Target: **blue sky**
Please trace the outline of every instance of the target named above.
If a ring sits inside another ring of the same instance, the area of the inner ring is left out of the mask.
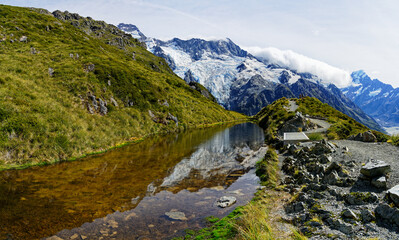
[[[178,37],[186,39],[192,37],[215,38],[223,38],[228,37],[242,47],[256,47],[260,49],[273,47],[283,50],[291,50],[311,58],[316,59],[348,72],[363,69],[370,75],[399,88],[399,76],[397,68],[399,64],[399,1],[389,0],[275,0],[248,0],[244,1],[228,0],[114,0],[88,0],[84,1],[72,0],[57,1],[43,0],[1,0],[2,4],[45,8],[52,11],[58,9],[77,13],[115,24],[122,22],[136,24],[146,36],[164,39]]]

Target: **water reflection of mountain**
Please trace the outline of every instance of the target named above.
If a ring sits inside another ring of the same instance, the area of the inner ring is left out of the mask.
[[[262,131],[257,126],[248,124],[243,124],[235,126],[217,134],[206,142],[198,146],[197,150],[190,156],[184,159],[176,165],[174,167],[170,175],[166,177],[160,187],[169,187],[178,184],[184,180],[195,178],[212,180],[217,178],[217,176],[225,176],[232,172],[245,169],[245,167],[239,163],[248,153],[255,151],[263,144],[264,136]]]

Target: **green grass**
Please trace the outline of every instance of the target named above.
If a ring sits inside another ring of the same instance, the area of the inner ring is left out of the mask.
[[[304,115],[308,114],[308,115],[326,118],[331,125],[327,132],[327,139],[345,139],[352,135],[370,130],[367,127],[359,123],[353,119],[335,109],[327,104],[323,103],[316,98],[308,97],[297,99],[290,99],[296,102],[298,106],[297,112],[300,112]],[[289,100],[285,98],[282,98],[278,100],[262,109],[259,113],[254,116],[260,126],[265,130],[266,140],[267,142],[271,143],[276,140],[277,134],[277,130],[282,127],[284,123],[295,116],[295,112],[289,112],[285,109],[289,104]],[[373,131],[379,140],[387,139],[386,135],[376,131]],[[315,134],[310,136],[316,139],[320,139],[322,136]]]
[[[318,141],[324,139],[323,134],[321,133],[308,133],[310,134],[306,134],[311,141]]]
[[[132,137],[142,138],[150,134],[167,132],[245,118],[243,115],[225,110],[193,89],[171,71],[163,59],[155,56],[142,47],[138,41],[130,37],[124,37],[125,47],[111,45],[120,37],[113,27],[104,23],[85,18],[78,20],[80,29],[72,25],[70,21],[61,21],[50,15],[40,14],[37,10],[0,5],[0,36],[6,40],[0,43],[0,168],[28,166],[36,164],[42,165],[78,157],[93,152],[100,152],[129,141]],[[87,110],[88,94],[93,94],[98,98],[108,102],[108,114],[103,116],[98,113],[90,114]],[[165,121],[169,112],[179,119],[179,127],[172,121]],[[149,109],[165,123],[155,123],[148,114]],[[104,28],[97,31],[88,31],[85,23]],[[118,102],[118,107],[113,106],[110,102],[111,96]],[[28,42],[18,42],[23,35],[28,37]],[[90,64],[94,64],[94,71],[87,71]],[[48,68],[54,69],[53,77],[49,75]],[[134,106],[126,106],[127,101],[134,101]],[[170,107],[159,104],[167,100]],[[37,54],[31,54],[34,48]]]
[[[211,217],[207,219],[210,225],[209,227],[197,231],[187,230],[187,234],[183,237],[176,239],[235,239],[258,240],[288,239],[303,240],[308,239],[301,234],[296,229],[292,228],[290,232],[280,230],[276,224],[282,220],[275,215],[270,215],[270,213],[283,206],[291,197],[287,192],[277,190],[276,186],[279,176],[278,157],[274,149],[269,149],[265,155],[265,157],[256,164],[256,173],[261,180],[261,184],[267,186],[267,191],[260,190],[252,200],[251,202],[244,206],[236,208],[233,212],[226,217],[221,219]]]
[[[276,187],[277,182],[279,177],[278,155],[274,149],[268,149],[265,155],[265,157],[256,163],[256,175],[260,178],[261,182],[262,185],[267,186],[272,188]]]
[[[392,135],[389,139],[388,141],[394,145],[397,146],[399,146],[399,135]]]

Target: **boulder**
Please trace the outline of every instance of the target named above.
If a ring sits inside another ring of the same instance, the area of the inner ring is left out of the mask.
[[[285,206],[285,209],[286,213],[290,214],[291,213],[297,213],[303,211],[305,208],[305,206],[303,202],[294,202],[296,203],[292,203]]]
[[[396,206],[399,206],[399,185],[397,185],[387,191],[387,194],[390,199],[394,202]]]
[[[365,176],[371,178],[385,175],[391,171],[391,166],[383,161],[371,159],[371,160],[362,167],[360,172]]]
[[[339,179],[340,179],[336,171],[334,170],[332,171],[328,174],[324,176],[323,181],[325,183],[330,185],[334,185],[338,183]]]
[[[333,220],[332,223],[332,228],[342,232],[342,233],[347,234],[352,234],[354,230],[353,229],[352,225],[348,223],[343,222],[341,219],[337,219],[339,220]]]
[[[363,137],[362,141],[365,142],[376,142],[377,140],[376,136],[370,131],[365,132],[363,133]]]
[[[393,208],[388,205],[389,204],[383,203],[379,205],[378,205],[375,210],[375,215],[376,219],[382,220],[382,221],[386,222],[399,226],[399,210],[395,207]]]
[[[361,220],[362,222],[367,223],[375,220],[375,218],[373,214],[367,209],[363,209],[360,214]]]
[[[236,202],[236,198],[232,196],[225,196],[221,197],[221,198],[217,200],[216,205],[219,207],[224,208],[228,207],[232,205]]]
[[[387,187],[387,181],[385,176],[380,176],[382,177],[373,178],[371,182],[371,184],[377,188],[382,189],[386,189]]]
[[[351,193],[344,195],[344,199],[347,204],[352,205],[361,205],[369,203],[373,203],[377,201],[378,200],[378,196],[374,193],[366,192],[351,192]]]
[[[356,220],[356,218],[357,218],[355,213],[349,209],[348,208],[344,209],[341,213],[341,216],[345,218],[348,218]]]

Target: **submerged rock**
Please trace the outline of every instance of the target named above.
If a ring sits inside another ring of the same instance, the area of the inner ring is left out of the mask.
[[[217,200],[216,205],[219,207],[224,208],[228,207],[232,205],[236,202],[236,198],[231,196],[225,196],[221,197],[221,198]]]
[[[165,215],[169,217],[170,219],[183,221],[187,219],[184,213],[183,212],[175,211],[171,210],[173,211],[167,212],[165,212]]]

